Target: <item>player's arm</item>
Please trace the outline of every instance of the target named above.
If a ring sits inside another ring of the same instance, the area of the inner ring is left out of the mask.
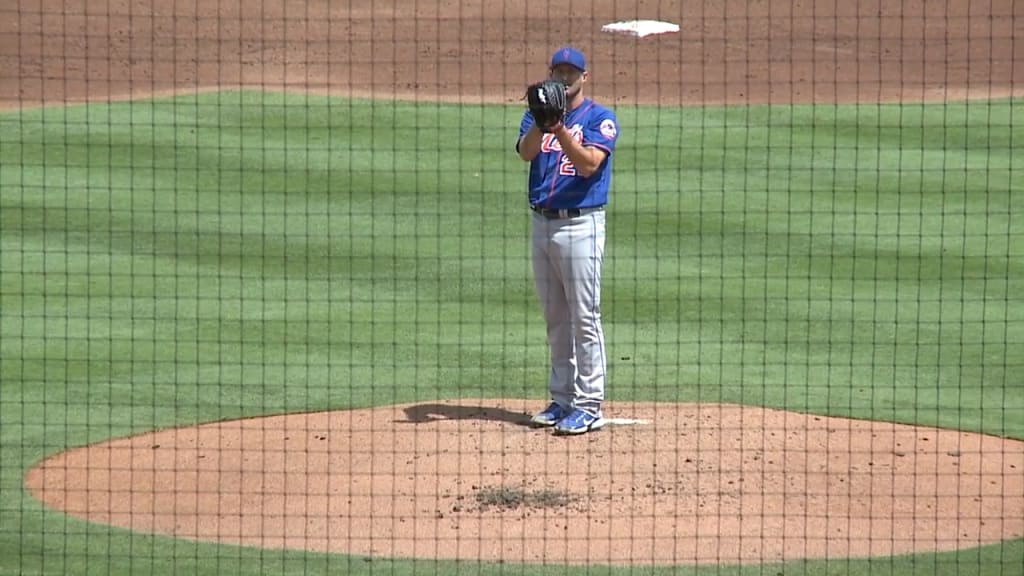
[[[586,146],[574,139],[568,129],[567,130],[563,124],[556,129],[555,134],[564,152],[575,167],[577,174],[583,177],[589,177],[596,172],[607,155],[607,151],[593,146]]]
[[[528,130],[521,136],[517,142],[516,147],[519,157],[523,160],[528,162],[533,160],[541,151],[542,134],[535,124],[530,126]]]

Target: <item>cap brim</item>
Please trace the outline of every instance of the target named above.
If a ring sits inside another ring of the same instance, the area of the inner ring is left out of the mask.
[[[559,61],[551,63],[550,67],[553,68],[560,65],[568,65],[580,71],[586,71],[586,68],[581,67],[575,63],[568,61]]]

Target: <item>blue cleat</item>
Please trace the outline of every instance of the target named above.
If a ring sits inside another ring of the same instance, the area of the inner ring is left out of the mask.
[[[557,434],[576,435],[599,429],[604,426],[605,422],[601,415],[596,416],[579,409],[575,409],[569,414],[555,425],[554,432]]]
[[[549,406],[542,411],[535,414],[531,419],[531,423],[537,426],[548,427],[553,426],[569,414],[568,410],[564,408],[556,402],[552,402]]]

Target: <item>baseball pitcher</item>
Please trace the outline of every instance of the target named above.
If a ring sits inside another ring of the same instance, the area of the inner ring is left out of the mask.
[[[602,405],[606,386],[606,352],[600,313],[601,278],[606,232],[605,210],[611,178],[611,158],[619,132],[615,114],[583,94],[589,75],[583,53],[570,45],[556,50],[550,59],[548,79],[528,86],[526,96],[528,106],[522,117],[515,149],[522,160],[529,162],[528,197],[532,213],[531,252],[536,291],[546,323],[551,365],[548,385],[551,399],[549,406],[532,417],[536,426],[552,426],[558,434],[580,434],[603,427]]]

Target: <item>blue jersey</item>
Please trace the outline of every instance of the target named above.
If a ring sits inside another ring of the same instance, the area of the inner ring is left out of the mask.
[[[563,123],[577,142],[604,150],[607,156],[594,174],[589,177],[580,176],[567,155],[563,153],[561,146],[554,134],[543,133],[540,153],[531,161],[528,182],[530,204],[553,209],[585,208],[605,205],[608,201],[608,192],[611,180],[612,154],[618,134],[617,120],[613,112],[585,98],[581,105],[566,114]],[[519,135],[521,139],[534,122],[532,116],[527,109],[523,114]]]

